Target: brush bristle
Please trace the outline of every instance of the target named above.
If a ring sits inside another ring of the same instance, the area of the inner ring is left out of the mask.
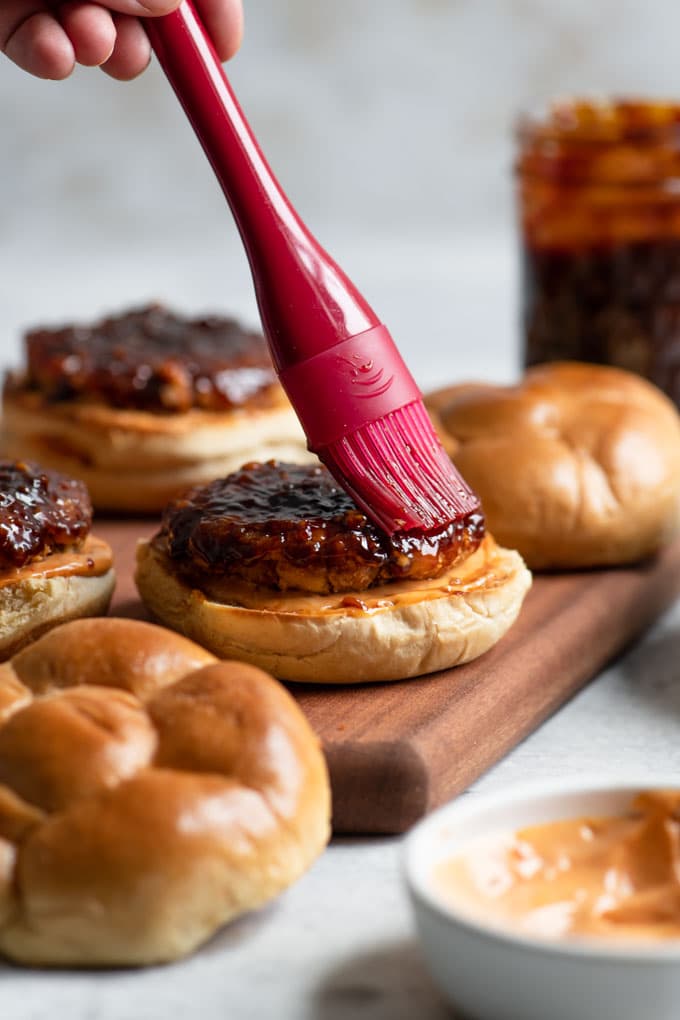
[[[480,510],[479,500],[461,477],[443,449],[422,401],[415,401],[355,431],[317,452],[330,471],[365,513],[388,534],[403,531],[419,530],[430,531]]]

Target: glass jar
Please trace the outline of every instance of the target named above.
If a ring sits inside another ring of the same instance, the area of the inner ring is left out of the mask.
[[[623,100],[602,102],[567,100],[553,103],[542,116],[522,118],[518,131],[517,183],[522,242],[524,360],[526,365],[561,359],[575,359],[616,365],[642,374],[664,389],[680,407],[680,104]]]

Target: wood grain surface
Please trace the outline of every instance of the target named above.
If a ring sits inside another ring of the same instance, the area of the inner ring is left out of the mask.
[[[415,680],[354,686],[288,685],[322,741],[329,765],[333,795],[335,832],[402,833],[424,814],[466,788],[592,678],[613,657],[645,629],[680,593],[680,540],[654,560],[637,567],[537,576],[516,624],[498,645],[475,662]],[[111,613],[146,618],[132,579],[136,538],[153,533],[153,521],[98,521],[94,532],[112,543],[119,577]]]

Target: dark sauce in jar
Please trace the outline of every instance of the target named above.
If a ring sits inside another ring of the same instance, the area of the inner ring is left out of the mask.
[[[371,522],[323,466],[285,464],[274,461],[248,464],[227,477],[190,491],[166,507],[157,543],[186,577],[197,580],[206,575],[226,575],[277,590],[296,589],[317,592],[358,591],[398,578],[419,579],[436,577],[473,551],[484,537],[484,520],[480,513],[471,513],[432,532],[410,532],[389,536]]]
[[[623,100],[598,103],[573,100],[554,104],[542,118],[522,120],[519,129],[518,188],[522,241],[524,356],[526,366],[553,360],[577,360],[610,364],[641,374],[663,388],[680,407],[680,105]]]

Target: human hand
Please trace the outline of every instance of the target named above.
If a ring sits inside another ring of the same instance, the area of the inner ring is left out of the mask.
[[[0,0],[0,49],[21,68],[41,78],[63,79],[69,76],[77,63],[89,66],[99,66],[114,78],[125,80],[133,79],[146,68],[150,58],[150,45],[139,18],[163,15],[176,8],[180,0],[12,0]],[[197,9],[221,59],[226,60],[236,52],[241,42],[243,12],[241,0],[195,0]]]

